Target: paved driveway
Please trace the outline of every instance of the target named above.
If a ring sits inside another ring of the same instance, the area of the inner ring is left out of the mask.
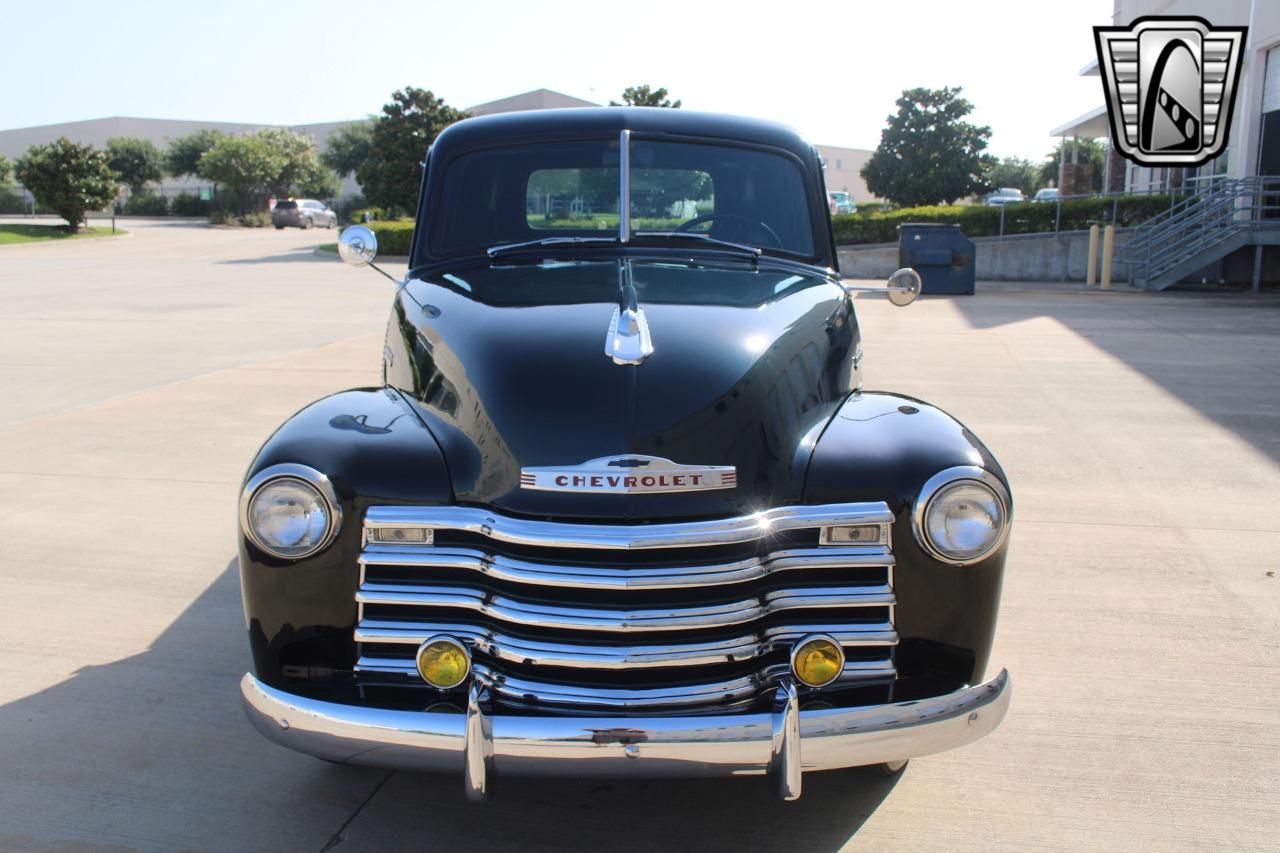
[[[331,390],[374,383],[391,286],[382,278],[310,254],[325,234],[133,223],[129,237],[0,249],[0,834],[0,849],[370,850],[375,849],[840,849],[1280,849],[1280,564],[1280,302],[1264,298],[985,290],[974,298],[926,299],[906,311],[861,297],[869,387],[894,389],[942,404],[987,439],[1014,482],[1017,519],[995,659],[1014,672],[1014,706],[992,737],[959,751],[916,761],[894,782],[853,771],[809,775],[798,804],[773,802],[759,780],[626,784],[504,779],[493,803],[465,805],[459,779],[333,766],[271,746],[250,729],[239,711],[236,683],[248,662],[234,563],[234,508],[239,480],[258,443],[291,412]]]

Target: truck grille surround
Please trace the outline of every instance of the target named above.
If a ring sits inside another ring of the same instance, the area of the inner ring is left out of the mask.
[[[800,690],[802,701],[859,704],[890,701],[895,670],[893,559],[889,530],[894,517],[883,502],[776,508],[749,516],[703,521],[624,525],[527,520],[472,507],[374,506],[365,515],[357,602],[357,685],[370,692],[395,689],[399,704],[465,703],[465,689],[442,694],[421,680],[414,657],[421,642],[439,633],[456,637],[472,649],[475,676],[486,684],[493,701],[516,713],[651,714],[719,713],[765,707],[789,672],[789,657],[795,642],[811,634],[831,635],[843,648],[846,660],[842,673],[826,688]],[[880,525],[879,543],[822,545],[821,528],[836,525]],[[383,542],[396,531],[430,531],[419,544]]]

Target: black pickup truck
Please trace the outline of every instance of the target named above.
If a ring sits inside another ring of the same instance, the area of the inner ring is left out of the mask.
[[[1006,671],[987,677],[1013,505],[998,461],[966,426],[922,400],[862,389],[862,349],[853,291],[876,290],[905,305],[919,292],[919,276],[902,269],[883,287],[854,287],[840,281],[819,155],[792,130],[769,122],[677,110],[605,108],[531,112],[466,119],[443,131],[429,150],[407,276],[396,286],[383,355],[383,385],[333,394],[296,413],[267,440],[248,470],[240,504],[239,564],[254,669],[240,683],[248,718],[269,740],[331,761],[461,773],[468,796],[482,799],[496,774],[631,777],[766,775],[779,797],[799,797],[803,772],[868,764],[898,773],[908,760],[980,739],[1001,723],[1011,695]],[[375,233],[355,225],[340,235],[343,259],[374,268]]]

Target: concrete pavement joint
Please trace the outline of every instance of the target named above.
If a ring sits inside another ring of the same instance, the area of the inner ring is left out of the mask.
[[[383,776],[363,802],[358,806],[321,849],[320,853],[327,853],[339,845],[343,840],[343,833],[347,828],[373,799],[396,771],[390,769]]]

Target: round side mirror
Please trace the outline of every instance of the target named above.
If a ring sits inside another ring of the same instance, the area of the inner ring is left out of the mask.
[[[372,230],[362,225],[352,225],[343,230],[338,240],[338,251],[341,258],[347,264],[359,267],[367,265],[373,261],[377,253],[377,238]]]
[[[898,270],[889,277],[887,284],[887,296],[891,303],[900,307],[904,307],[912,303],[920,293],[922,286],[922,282],[918,273],[910,268],[903,268]]]

